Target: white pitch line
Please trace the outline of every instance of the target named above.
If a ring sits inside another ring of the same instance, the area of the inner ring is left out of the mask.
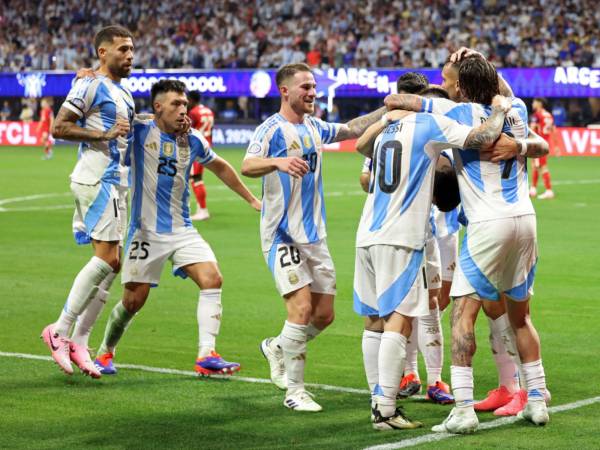
[[[21,202],[46,198],[60,197],[73,195],[69,192],[65,192],[63,193],[56,193],[40,194],[32,195],[17,197],[12,198],[0,199],[0,205],[2,205],[10,203]]]
[[[178,375],[198,377],[197,372],[175,369],[154,367],[142,365],[126,364],[114,364],[118,369],[129,369],[162,374]],[[329,385],[324,384],[306,383],[307,387],[329,391],[337,392],[369,395],[369,390]],[[0,357],[9,357],[21,359],[25,359],[49,361],[54,361],[50,356],[21,353],[4,352],[0,351]],[[267,384],[271,384],[271,380],[267,379],[248,377],[235,376],[231,377],[225,376],[211,376],[211,378],[228,379],[228,380],[252,383]]]
[[[447,433],[433,433],[410,439],[403,440],[392,443],[384,444],[375,446],[367,447],[363,450],[391,450],[410,447],[439,441],[462,435]],[[571,410],[591,405],[596,403],[600,403],[600,396],[598,396],[548,408],[548,412],[552,414]],[[478,430],[487,430],[507,425],[524,420],[515,416],[511,416],[482,423],[478,426]]]

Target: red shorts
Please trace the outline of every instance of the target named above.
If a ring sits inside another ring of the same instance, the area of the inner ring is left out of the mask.
[[[200,163],[196,161],[195,161],[192,166],[192,168],[190,174],[192,176],[200,176],[202,175],[204,170],[204,166]]]
[[[547,163],[548,156],[544,156],[537,159],[537,165],[538,167],[542,167],[548,164]]]
[[[49,131],[49,130],[42,129],[39,134],[40,144],[51,144],[53,141],[52,137]]]

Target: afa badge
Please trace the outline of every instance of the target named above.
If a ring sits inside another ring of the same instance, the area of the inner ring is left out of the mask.
[[[299,278],[296,272],[294,271],[290,271],[287,273],[288,277],[288,281],[293,285],[297,284],[299,282]]]
[[[304,147],[307,148],[311,148],[312,146],[312,142],[309,136],[307,135],[306,134],[303,138]]]
[[[175,148],[173,143],[169,142],[165,142],[163,145],[163,154],[168,157],[172,156],[174,154],[174,150]]]

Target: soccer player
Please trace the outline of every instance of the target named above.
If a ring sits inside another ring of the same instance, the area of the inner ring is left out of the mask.
[[[96,363],[104,374],[116,374],[113,362],[116,345],[136,313],[142,308],[148,298],[151,286],[157,286],[166,260],[172,261],[174,275],[184,278],[190,277],[200,289],[197,313],[199,329],[199,350],[195,371],[203,375],[230,374],[240,369],[239,363],[225,361],[215,350],[216,337],[219,333],[222,312],[221,295],[222,277],[212,249],[192,225],[188,207],[189,191],[189,172],[194,161],[198,160],[257,211],[261,208],[260,202],[242,182],[230,164],[215,154],[199,131],[178,135],[185,127],[188,102],[185,85],[177,80],[161,80],[151,87],[151,101],[155,117],[154,121],[135,121],[133,128],[133,148],[131,157],[132,201],[131,217],[125,251],[122,280],[125,287],[122,301],[117,304],[111,313]]]
[[[44,146],[44,160],[51,159],[53,155],[52,146],[52,136],[50,131],[52,127],[54,119],[54,114],[52,108],[52,97],[46,97],[41,100],[40,120],[37,129],[37,133],[40,137],[40,141]]]
[[[548,167],[547,161],[548,157],[546,156],[532,160],[532,178],[530,190],[530,196],[535,198],[544,199],[552,199],[555,195],[552,190],[550,173]],[[554,119],[552,115],[548,110],[548,101],[544,98],[534,98],[532,105],[533,111],[530,125],[532,129],[549,143],[555,130]],[[540,171],[545,188],[545,192],[537,196],[537,187]]]
[[[429,300],[429,315],[413,320],[412,333],[408,340],[406,351],[406,361],[405,372],[400,385],[399,396],[405,398],[421,392],[421,384],[418,372],[417,356],[419,349],[425,358],[427,373],[427,399],[437,403],[445,404],[454,402],[448,385],[442,381],[441,376],[443,364],[443,337],[438,302],[440,295],[441,281],[441,264],[439,247],[428,223],[429,230],[425,248],[426,271]],[[363,360],[368,383],[371,391],[377,382],[378,376],[378,355],[380,342],[384,327],[383,320],[377,316],[367,316],[365,318],[365,328],[363,332],[362,342]],[[449,94],[438,88],[427,89],[428,81],[423,75],[413,72],[408,72],[400,77],[397,82],[397,92],[402,93],[411,93],[422,92],[422,95],[434,97],[441,96],[447,98]],[[366,158],[360,180],[364,190],[369,192],[369,179],[372,168],[371,160]]]
[[[189,109],[188,114],[191,120],[191,126],[202,134],[210,146],[212,146],[212,131],[214,123],[214,112],[201,103],[200,93],[197,91],[188,92]],[[204,167],[200,162],[195,161],[191,170],[192,187],[197,203],[196,213],[190,219],[200,221],[208,219],[210,216],[206,204],[206,190],[203,178]]]
[[[334,317],[333,303],[336,290],[335,271],[326,242],[325,210],[321,172],[322,145],[360,136],[368,126],[381,118],[386,108],[381,108],[371,113],[352,120],[346,124],[327,123],[311,116],[315,109],[316,83],[310,68],[304,63],[285,65],[277,71],[276,80],[281,97],[281,110],[258,127],[248,147],[242,166],[242,174],[251,177],[263,177],[263,199],[260,229],[263,253],[274,278],[277,289],[284,299],[288,317],[279,337],[266,339],[261,343],[261,349],[270,364],[272,381],[281,389],[287,389],[284,406],[299,411],[319,411],[323,408],[304,389],[304,375],[307,341],[312,340],[332,322]]]
[[[121,79],[129,76],[132,68],[134,47],[131,32],[119,26],[109,26],[100,30],[94,38],[94,45],[100,64],[95,78],[78,79],[60,109],[54,124],[52,134],[57,138],[80,141],[78,161],[71,175],[71,189],[75,197],[76,208],[73,221],[74,238],[78,244],[92,243],[94,255],[77,275],[58,320],[43,329],[42,338],[51,351],[52,356],[62,370],[69,374],[73,373],[71,360],[86,374],[96,378],[101,376],[91,360],[87,347],[89,333],[104,303],[111,285],[120,268],[120,256],[119,247],[125,222],[126,210],[125,196],[128,186],[128,170],[125,163],[131,121],[134,115],[134,104],[131,94],[120,83]],[[72,339],[68,338],[69,329],[78,320]],[[82,316],[88,304],[93,304],[88,317]]]
[[[491,118],[475,129],[460,124],[443,116],[392,110],[381,122],[371,126],[357,143],[357,149],[369,157],[373,136],[377,136],[373,152],[373,171],[371,177],[372,194],[367,197],[357,233],[354,285],[354,310],[361,315],[377,315],[384,319],[384,331],[382,335],[378,363],[378,381],[372,393],[372,419],[374,428],[380,430],[415,428],[423,425],[407,418],[401,409],[396,407],[396,400],[405,363],[407,340],[411,334],[413,317],[426,316],[430,313],[424,262],[426,235],[433,200],[442,211],[451,211],[460,201],[455,173],[448,159],[439,157],[443,149],[452,147],[481,149],[485,145],[490,145],[499,137],[508,105],[502,97],[495,99]]]
[[[497,153],[485,158],[476,151],[454,152],[462,202],[468,225],[451,291],[454,301],[451,320],[453,337],[451,377],[456,406],[442,425],[433,427],[434,431],[461,433],[474,432],[479,424],[473,408],[473,382],[472,359],[475,351],[474,324],[483,300],[498,302],[505,298],[510,326],[501,331],[509,352],[519,356],[528,394],[527,404],[522,412],[523,417],[538,425],[543,425],[549,421],[546,404],[547,392],[538,336],[529,316],[529,302],[537,258],[535,213],[527,192],[525,157],[540,157],[548,152],[548,144],[538,137],[527,141],[527,110],[521,99],[513,98],[511,110],[506,119],[505,130],[515,136],[520,152]],[[425,99],[415,96],[393,96],[385,100],[387,105],[403,109],[439,112],[469,125],[487,120],[491,98],[500,92],[498,75],[493,65],[478,55],[462,59],[459,66],[457,89],[458,95],[471,103],[458,104],[444,99]]]

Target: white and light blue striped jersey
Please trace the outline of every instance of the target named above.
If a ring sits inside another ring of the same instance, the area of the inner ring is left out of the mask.
[[[189,134],[178,138],[174,135],[161,131],[154,121],[136,121],[133,127],[133,142],[131,162],[132,194],[129,232],[131,233],[137,229],[147,230],[159,233],[170,233],[179,231],[192,226],[189,214],[189,174],[194,160],[206,165],[217,157],[201,133],[192,129]]]
[[[280,113],[270,117],[257,128],[249,144],[245,158],[260,157],[269,158],[297,156],[303,158],[309,166],[309,172],[300,179],[294,178],[287,174],[279,171],[273,171],[263,177],[263,193],[260,229],[262,249],[268,252],[274,243],[313,243],[326,238],[326,218],[321,171],[322,165],[322,145],[333,142],[343,124],[326,123],[322,120],[306,115],[302,124],[294,124],[286,120]]]
[[[420,250],[425,246],[425,233],[429,226],[435,168],[441,151],[445,148],[462,147],[472,128],[464,125],[440,115],[416,113],[407,116],[401,120],[390,123],[376,139],[373,154],[373,167],[370,183],[372,195],[367,196],[357,234],[356,247],[366,247],[372,245],[395,245]]]
[[[466,217],[470,223],[501,218],[513,217],[535,213],[528,192],[528,185],[526,159],[520,156],[514,159],[507,178],[502,178],[507,162],[494,163],[484,159],[478,150],[454,151],[455,165],[458,177],[462,204]],[[463,124],[470,126],[478,126],[488,118],[491,112],[491,107],[473,103],[457,103],[444,99],[424,99],[422,111],[442,114]],[[524,139],[528,135],[526,106],[521,99],[512,98],[512,109],[508,112],[502,132],[510,133],[516,138]]]
[[[121,85],[104,76],[97,75],[94,79],[90,77],[79,79],[74,84],[62,106],[77,114],[80,118],[77,124],[83,128],[92,130],[107,131],[115,125],[117,118],[125,119],[132,123],[135,112],[135,107],[133,99],[129,91]],[[129,137],[120,137],[111,141],[81,142],[79,146],[78,161],[70,177],[73,182],[91,185],[96,184],[101,180],[108,183],[128,187],[128,168],[125,164],[131,136],[131,132]]]

